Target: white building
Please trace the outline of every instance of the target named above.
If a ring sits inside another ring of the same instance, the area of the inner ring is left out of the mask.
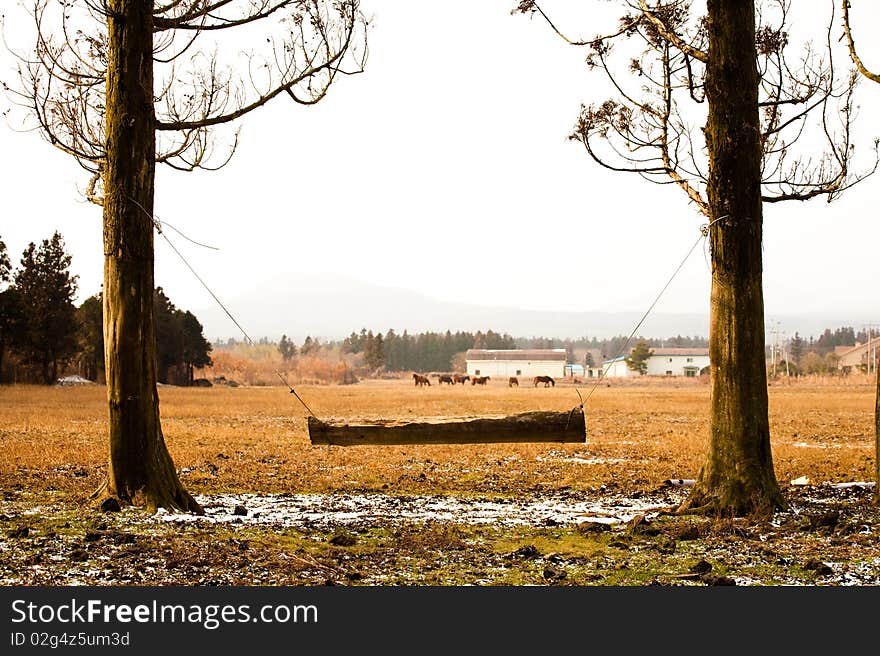
[[[651,348],[652,354],[647,361],[647,370],[646,375],[655,376],[675,376],[694,377],[710,365],[709,353],[707,348]],[[630,369],[626,364],[624,355],[612,360],[607,361],[603,364],[606,370],[605,377],[613,378],[628,377],[639,377],[639,373]]]
[[[508,378],[512,376],[530,378],[535,376],[544,375],[556,378],[563,378],[565,372],[566,358],[566,349],[533,349],[499,350],[471,349],[466,352],[466,362],[467,374],[473,376],[486,376],[502,378]]]
[[[875,337],[864,344],[857,342],[853,347],[835,347],[835,354],[839,355],[838,368],[848,373],[853,370],[870,372],[875,369],[878,361],[878,353],[880,353],[880,337]]]

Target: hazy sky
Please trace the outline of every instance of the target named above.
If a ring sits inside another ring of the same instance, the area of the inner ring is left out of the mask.
[[[603,170],[589,160],[581,144],[567,141],[581,104],[605,99],[602,74],[585,70],[585,51],[565,45],[539,21],[509,14],[515,0],[427,2],[364,0],[363,9],[374,16],[366,74],[339,80],[325,100],[308,109],[281,100],[245,119],[240,148],[231,164],[220,172],[187,174],[160,167],[156,187],[156,214],[198,240],[221,248],[215,253],[177,240],[178,246],[223,299],[234,299],[269,280],[284,281],[279,293],[298,284],[298,272],[325,272],[417,291],[443,300],[547,310],[643,311],[692,244],[703,220],[678,189]],[[880,229],[880,176],[866,181],[829,206],[823,199],[765,206],[765,293],[767,314],[841,313],[880,318]],[[0,232],[15,263],[28,242],[62,231],[80,277],[80,299],[98,291],[102,274],[100,210],[81,199],[86,176],[74,162],[33,134],[21,134],[0,127]],[[656,312],[708,312],[708,254],[697,251],[658,306]],[[213,302],[159,238],[156,255],[156,280],[179,307],[197,310]],[[873,28],[880,23],[880,8],[869,0],[855,0],[856,36],[868,63],[880,70],[880,48]],[[880,85],[863,81],[857,94],[860,113],[857,145],[864,151],[879,129]],[[813,0],[800,25],[823,21],[831,2]],[[5,0],[6,32],[19,39],[25,24]],[[587,19],[571,25],[572,32],[591,37],[603,27]],[[11,80],[9,57],[2,56],[2,79]]]

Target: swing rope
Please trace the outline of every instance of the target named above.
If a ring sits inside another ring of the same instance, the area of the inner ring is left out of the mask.
[[[720,221],[729,217],[729,215],[724,215],[708,223],[700,226],[700,235],[687,252],[682,260],[633,329],[614,357],[610,359],[600,373],[585,400],[581,395],[580,390],[574,388],[581,400],[581,408],[589,400],[598,387],[613,363],[622,355],[634,336],[673,281],[680,272],[698,245],[709,236],[711,226]]]
[[[135,199],[128,197],[130,201],[140,209],[149,219],[156,230],[204,288],[240,331],[248,343],[252,346],[256,346],[254,341],[226,306],[218,297],[178,249],[165,233],[162,222],[152,215]],[[273,370],[276,375],[302,405],[310,415],[316,419],[318,418],[285,377],[274,365]],[[175,228],[169,226],[189,241],[201,246],[218,250],[214,247],[199,243],[191,239]]]

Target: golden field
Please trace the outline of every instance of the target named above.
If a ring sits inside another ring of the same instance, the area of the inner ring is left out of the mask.
[[[695,478],[702,460],[708,432],[709,386],[698,381],[660,381],[598,387],[586,403],[587,439],[585,444],[510,444],[447,446],[320,447],[309,444],[304,408],[282,387],[159,388],[165,438],[186,485],[193,493],[265,492],[381,491],[399,493],[512,494],[522,491],[608,488],[632,491],[656,489],[667,478]],[[0,485],[3,489],[56,490],[82,500],[100,484],[106,462],[106,391],[100,386],[70,387],[0,386]],[[769,389],[773,456],[780,483],[805,475],[815,482],[873,480],[873,385],[866,380],[858,383],[772,385]],[[509,388],[499,380],[484,388],[467,386],[416,388],[410,380],[367,381],[347,386],[303,386],[296,389],[319,418],[392,418],[513,414],[533,410],[567,410],[579,402],[573,386]]]

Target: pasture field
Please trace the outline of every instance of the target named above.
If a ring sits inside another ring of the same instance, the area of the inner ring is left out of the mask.
[[[648,492],[669,478],[694,478],[702,461],[708,429],[708,385],[675,384],[599,387],[586,403],[587,439],[585,444],[534,444],[397,447],[314,447],[309,444],[304,408],[282,387],[225,388],[160,387],[163,428],[168,446],[187,486],[195,493],[246,492],[396,491],[402,493],[515,494],[523,490],[569,488],[588,491],[605,483]],[[106,460],[106,390],[100,386],[68,387],[13,386],[0,389],[0,480],[5,488],[19,483],[33,490],[55,489],[82,499],[99,484]],[[781,483],[805,475],[816,482],[864,481],[873,479],[873,390],[868,384],[851,386],[771,386],[770,409],[774,463]],[[303,386],[296,389],[318,417],[350,419],[513,414],[533,410],[568,410],[579,402],[573,387],[510,387],[495,380],[487,387],[435,385],[417,388],[409,381],[367,381],[350,386]]]
[[[737,583],[880,583],[880,521],[865,489],[835,490],[823,484],[873,480],[873,385],[859,384],[770,386],[770,409],[774,464],[792,508],[769,523],[750,519],[726,521],[648,512],[646,518],[616,524],[544,522],[541,526],[472,523],[457,516],[392,524],[381,516],[340,524],[315,520],[311,526],[240,522],[163,522],[132,508],[120,513],[99,513],[88,499],[106,472],[106,390],[99,386],[65,387],[10,386],[0,388],[0,582],[10,583],[255,583],[459,584],[468,582],[602,584],[685,583],[734,577]],[[440,497],[470,500],[524,501],[614,499],[655,509],[673,505],[687,492],[663,486],[666,479],[694,479],[702,461],[708,429],[709,386],[698,381],[661,381],[598,387],[586,403],[587,439],[584,444],[519,444],[352,447],[311,446],[308,439],[304,408],[282,387],[159,388],[165,437],[184,484],[209,506],[218,499],[247,499],[242,506],[268,503],[245,495],[313,495],[329,508],[334,500],[395,497],[401,502]],[[318,417],[343,419],[499,415],[538,410],[568,410],[579,402],[573,386],[508,388],[505,380],[486,385],[414,387],[411,380],[372,380],[346,386],[304,386],[296,388]],[[699,559],[716,566],[709,578],[689,571]],[[805,475],[815,486],[795,487],[788,482]],[[106,568],[93,566],[99,556]]]

